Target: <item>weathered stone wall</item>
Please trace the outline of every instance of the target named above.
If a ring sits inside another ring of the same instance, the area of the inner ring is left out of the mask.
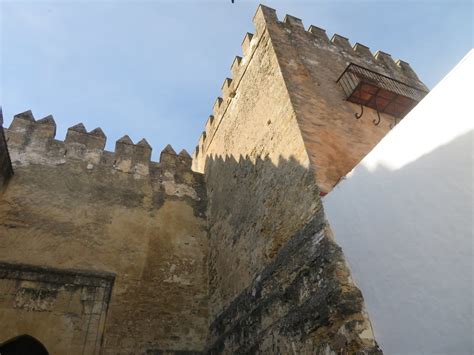
[[[209,135],[205,142],[208,159],[205,163],[206,178],[210,183],[208,191],[208,216],[211,233],[210,280],[211,313],[219,312],[250,283],[256,272],[273,257],[287,236],[296,232],[295,225],[283,223],[279,220],[283,214],[288,217],[294,213],[293,207],[297,205],[303,185],[298,183],[307,175],[305,169],[290,170],[300,166],[309,166],[303,144],[277,63],[272,53],[268,37],[262,37],[257,45],[256,40],[252,40],[252,55],[248,54],[241,65],[246,65],[245,72],[226,111],[225,117],[220,121],[215,135]],[[302,208],[298,212],[303,220],[307,220],[317,207],[315,202],[312,211]],[[259,169],[267,169],[268,182],[255,186],[254,181],[263,178]],[[274,191],[270,196],[268,189],[269,184],[281,186],[281,190]],[[254,239],[254,230],[261,230],[262,238]],[[223,240],[234,248],[221,248]],[[287,193],[285,200],[280,198],[285,188]],[[309,206],[313,203],[311,196],[307,194]],[[275,99],[280,105],[271,105]]]
[[[44,341],[43,345],[57,354],[95,354],[99,353],[103,336],[103,332],[114,279],[114,275],[105,273],[71,270],[63,270],[19,264],[0,263],[0,313],[2,317],[0,324],[0,333],[3,340],[16,337],[25,333]]]
[[[243,44],[244,58],[236,58],[232,67],[233,79],[224,81],[222,98],[216,101],[213,116],[209,119],[194,156],[194,169],[204,171],[208,196],[208,217],[210,241],[209,274],[210,282],[210,335],[208,346],[209,353],[316,353],[365,350],[373,352],[377,351],[361,295],[352,282],[341,252],[330,236],[325,220],[318,189],[297,118],[271,37],[266,25],[267,8],[260,7],[254,19],[257,30],[255,35],[246,35]]]
[[[234,160],[209,159],[206,176],[209,189],[210,257],[209,262],[210,294],[210,334],[208,349],[210,354],[229,353],[293,353],[304,354],[366,351],[370,353],[378,353],[360,292],[354,285],[340,249],[335,243],[325,220],[318,189],[312,173],[293,159],[287,160],[281,159],[277,166],[268,159],[254,162],[249,159]]]
[[[121,354],[169,351],[202,351],[208,330],[207,313],[208,287],[206,259],[208,252],[205,219],[205,194],[201,175],[190,171],[191,158],[184,151],[178,155],[168,146],[162,153],[160,163],[150,162],[151,149],[144,140],[135,146],[127,136],[117,142],[115,152],[104,151],[105,137],[99,128],[88,133],[81,124],[69,129],[65,142],[54,140],[55,124],[51,116],[36,122],[29,111],[16,116],[6,134],[15,172],[0,200],[0,260],[12,263],[21,263],[58,269],[80,269],[114,274],[115,278],[102,342],[104,354]],[[2,323],[13,323],[20,318],[24,320],[15,330],[20,334],[45,325],[38,320],[35,309],[17,309],[12,304],[10,310],[1,309]],[[56,344],[51,337],[61,334],[66,339],[74,338],[81,329],[73,326],[65,328],[54,324],[49,333],[40,333],[37,339],[45,344]],[[47,349],[52,353],[64,353],[60,347]],[[0,332],[0,343],[7,340],[7,334]]]
[[[374,340],[374,336],[364,308],[362,296],[352,281],[341,250],[332,239],[330,229],[316,217],[289,240],[281,249],[272,262],[260,271],[249,286],[211,323],[211,335],[215,340],[210,344],[209,354],[229,353],[300,354],[381,354]]]

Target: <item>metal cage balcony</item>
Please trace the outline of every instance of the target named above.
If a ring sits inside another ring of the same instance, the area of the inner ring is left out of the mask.
[[[352,63],[351,63],[340,76],[337,81],[342,87],[346,95],[347,100],[354,103],[363,105],[374,109],[381,113],[386,113],[398,118],[403,118],[428,92],[408,85],[402,82]]]

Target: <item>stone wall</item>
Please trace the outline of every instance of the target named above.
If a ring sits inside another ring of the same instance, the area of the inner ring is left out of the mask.
[[[325,220],[318,189],[311,170],[301,166],[295,159],[282,160],[276,165],[268,159],[241,159],[237,161],[210,158],[206,170],[209,198],[210,255],[209,260],[210,295],[210,334],[208,349],[210,354],[231,353],[296,353],[300,354],[345,352],[352,353],[363,350],[369,353],[378,353],[360,291],[354,285],[340,248],[336,245]]]
[[[94,354],[99,353],[103,336],[104,327],[114,279],[114,275],[105,273],[73,270],[63,270],[19,264],[0,263],[0,310],[2,317],[0,324],[0,333],[3,339],[13,338],[19,335],[28,334],[43,340],[43,345],[59,354],[71,353],[76,354]]]
[[[169,351],[203,351],[208,330],[207,314],[208,286],[206,258],[208,253],[205,215],[205,192],[201,175],[190,171],[191,159],[184,151],[178,155],[169,146],[162,152],[159,164],[150,161],[151,149],[144,139],[136,145],[126,136],[117,142],[115,152],[103,151],[106,137],[99,128],[89,132],[80,124],[69,129],[64,142],[55,140],[55,123],[51,116],[36,121],[30,111],[16,116],[6,134],[15,172],[0,200],[0,261],[12,263],[20,263],[57,269],[76,269],[115,274],[115,279],[102,341],[104,354],[121,354]],[[34,336],[44,344],[58,344],[53,337],[61,336],[63,340],[73,338],[82,330],[73,324],[65,328],[59,322],[47,333],[42,332],[43,322],[35,322],[40,316],[34,308],[17,308],[7,300],[10,308],[3,304],[1,321],[18,324],[14,331],[20,335],[36,329]],[[52,353],[62,353],[63,348],[52,345],[48,350]],[[11,334],[0,332],[0,343],[6,341]],[[52,304],[51,314],[62,312]],[[22,323],[15,323],[15,319],[24,319]]]
[[[352,282],[340,248],[333,242],[325,219],[313,170],[288,88],[270,32],[266,26],[268,8],[260,6],[254,20],[258,32],[254,35],[246,34],[243,43],[244,58],[237,57],[232,67],[233,79],[224,81],[222,98],[218,99],[194,155],[194,169],[205,172],[208,201],[208,216],[210,243],[209,271],[210,287],[210,334],[208,346],[209,353],[321,353],[346,351],[351,353],[357,351],[378,352],[360,293]]]
[[[304,147],[285,89],[278,66],[269,46],[268,38],[262,38],[252,54],[236,92],[215,135],[209,137],[212,141],[207,142],[207,159],[205,163],[206,180],[210,183],[208,190],[208,220],[211,233],[210,280],[211,314],[218,313],[249,284],[257,271],[273,257],[287,236],[296,232],[294,224],[282,223],[281,216],[285,215],[287,220],[294,212],[293,208],[298,202],[303,185],[297,182],[304,180],[307,174],[305,169],[296,169],[300,166],[309,166]],[[300,209],[299,214],[303,220],[307,220],[318,206],[315,202],[312,210]],[[269,181],[255,186],[254,181],[263,178],[262,168]],[[280,185],[280,189],[272,192],[267,190],[269,184]],[[254,239],[254,230],[261,230],[264,238]],[[233,249],[221,248],[223,240]],[[306,194],[308,204],[312,205],[311,194]],[[286,189],[287,194],[284,200],[280,194]],[[278,100],[281,105],[272,105],[273,100]]]

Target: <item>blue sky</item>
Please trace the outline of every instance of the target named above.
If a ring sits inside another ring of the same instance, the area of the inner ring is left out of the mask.
[[[152,159],[157,160],[162,149],[169,143],[178,151],[184,148],[192,153],[225,77],[230,76],[230,66],[235,55],[241,55],[240,43],[245,33],[254,31],[251,20],[259,2],[238,0],[200,1],[41,1],[0,1],[0,103],[3,107],[5,126],[9,125],[14,114],[31,108],[37,120],[52,113],[58,126],[56,139],[64,139],[67,128],[82,121],[88,130],[100,126],[108,137],[107,150],[113,150],[115,141],[127,133],[135,143],[144,136],[154,149]],[[267,1],[263,3],[276,9],[280,20],[287,13],[302,19],[306,27],[312,24],[326,29],[330,38],[334,32],[347,37],[352,43],[359,42],[370,47],[373,52],[380,49],[410,63],[429,88],[437,84],[472,47],[473,27],[473,6],[471,1],[446,0],[442,1],[346,1]]]

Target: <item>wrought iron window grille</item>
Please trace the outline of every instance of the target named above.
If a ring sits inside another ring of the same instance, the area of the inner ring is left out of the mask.
[[[343,89],[348,101],[361,105],[361,112],[354,114],[356,119],[360,119],[364,112],[364,105],[377,111],[377,119],[372,120],[376,126],[381,122],[380,113],[385,113],[394,117],[394,124],[390,126],[392,128],[428,93],[426,91],[409,85],[400,81],[368,69],[351,62],[337,80]]]

